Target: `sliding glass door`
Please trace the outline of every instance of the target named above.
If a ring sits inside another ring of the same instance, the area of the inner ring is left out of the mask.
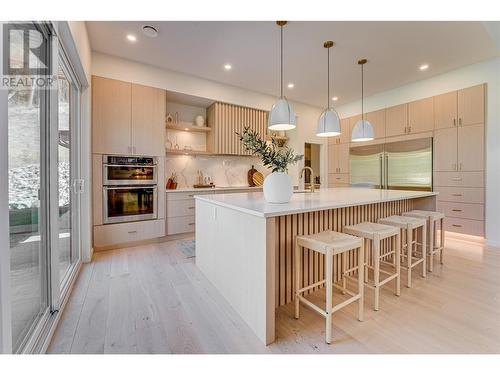
[[[14,353],[29,350],[37,344],[37,337],[42,335],[45,324],[59,308],[80,258],[79,214],[80,195],[78,190],[79,172],[79,110],[80,88],[63,48],[59,43],[52,28],[40,26],[40,32],[32,33],[27,40],[24,30],[11,30],[9,37],[11,66],[22,66],[27,42],[45,45],[45,54],[52,57],[56,84],[50,88],[33,86],[9,90],[8,101],[9,221],[10,236],[12,343]],[[43,38],[44,44],[29,38]]]

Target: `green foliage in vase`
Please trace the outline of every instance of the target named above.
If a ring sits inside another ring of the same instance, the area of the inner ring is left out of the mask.
[[[303,158],[304,155],[295,155],[294,151],[288,147],[279,147],[277,141],[273,138],[271,138],[271,144],[261,139],[258,133],[246,126],[242,133],[235,132],[247,151],[250,151],[254,155],[260,156],[265,167],[272,169],[272,172],[288,172],[288,166],[296,163]]]

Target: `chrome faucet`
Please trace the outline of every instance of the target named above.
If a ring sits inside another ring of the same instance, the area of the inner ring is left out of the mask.
[[[309,170],[311,174],[310,179],[310,192],[313,193],[314,193],[315,189],[315,177],[313,169],[311,167],[305,166],[307,167],[303,167],[300,172],[299,178],[302,178],[303,174],[305,170]]]

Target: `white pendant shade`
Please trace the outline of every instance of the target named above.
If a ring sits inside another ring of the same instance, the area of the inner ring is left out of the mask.
[[[318,120],[317,127],[316,135],[319,137],[330,137],[337,136],[341,134],[340,119],[336,111],[331,108],[329,108],[323,111]]]
[[[367,120],[365,119],[364,119],[357,121],[353,128],[352,133],[352,142],[358,142],[369,141],[374,139],[374,132],[372,124]]]
[[[269,114],[268,127],[270,130],[277,131],[284,131],[294,129],[296,126],[296,118],[295,113],[292,106],[285,97],[280,97],[273,105]]]

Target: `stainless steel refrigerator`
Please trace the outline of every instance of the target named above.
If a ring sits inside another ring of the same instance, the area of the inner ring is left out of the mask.
[[[432,138],[419,139],[374,145],[351,147],[349,161],[350,167],[350,186],[369,187],[382,189],[432,191]]]

